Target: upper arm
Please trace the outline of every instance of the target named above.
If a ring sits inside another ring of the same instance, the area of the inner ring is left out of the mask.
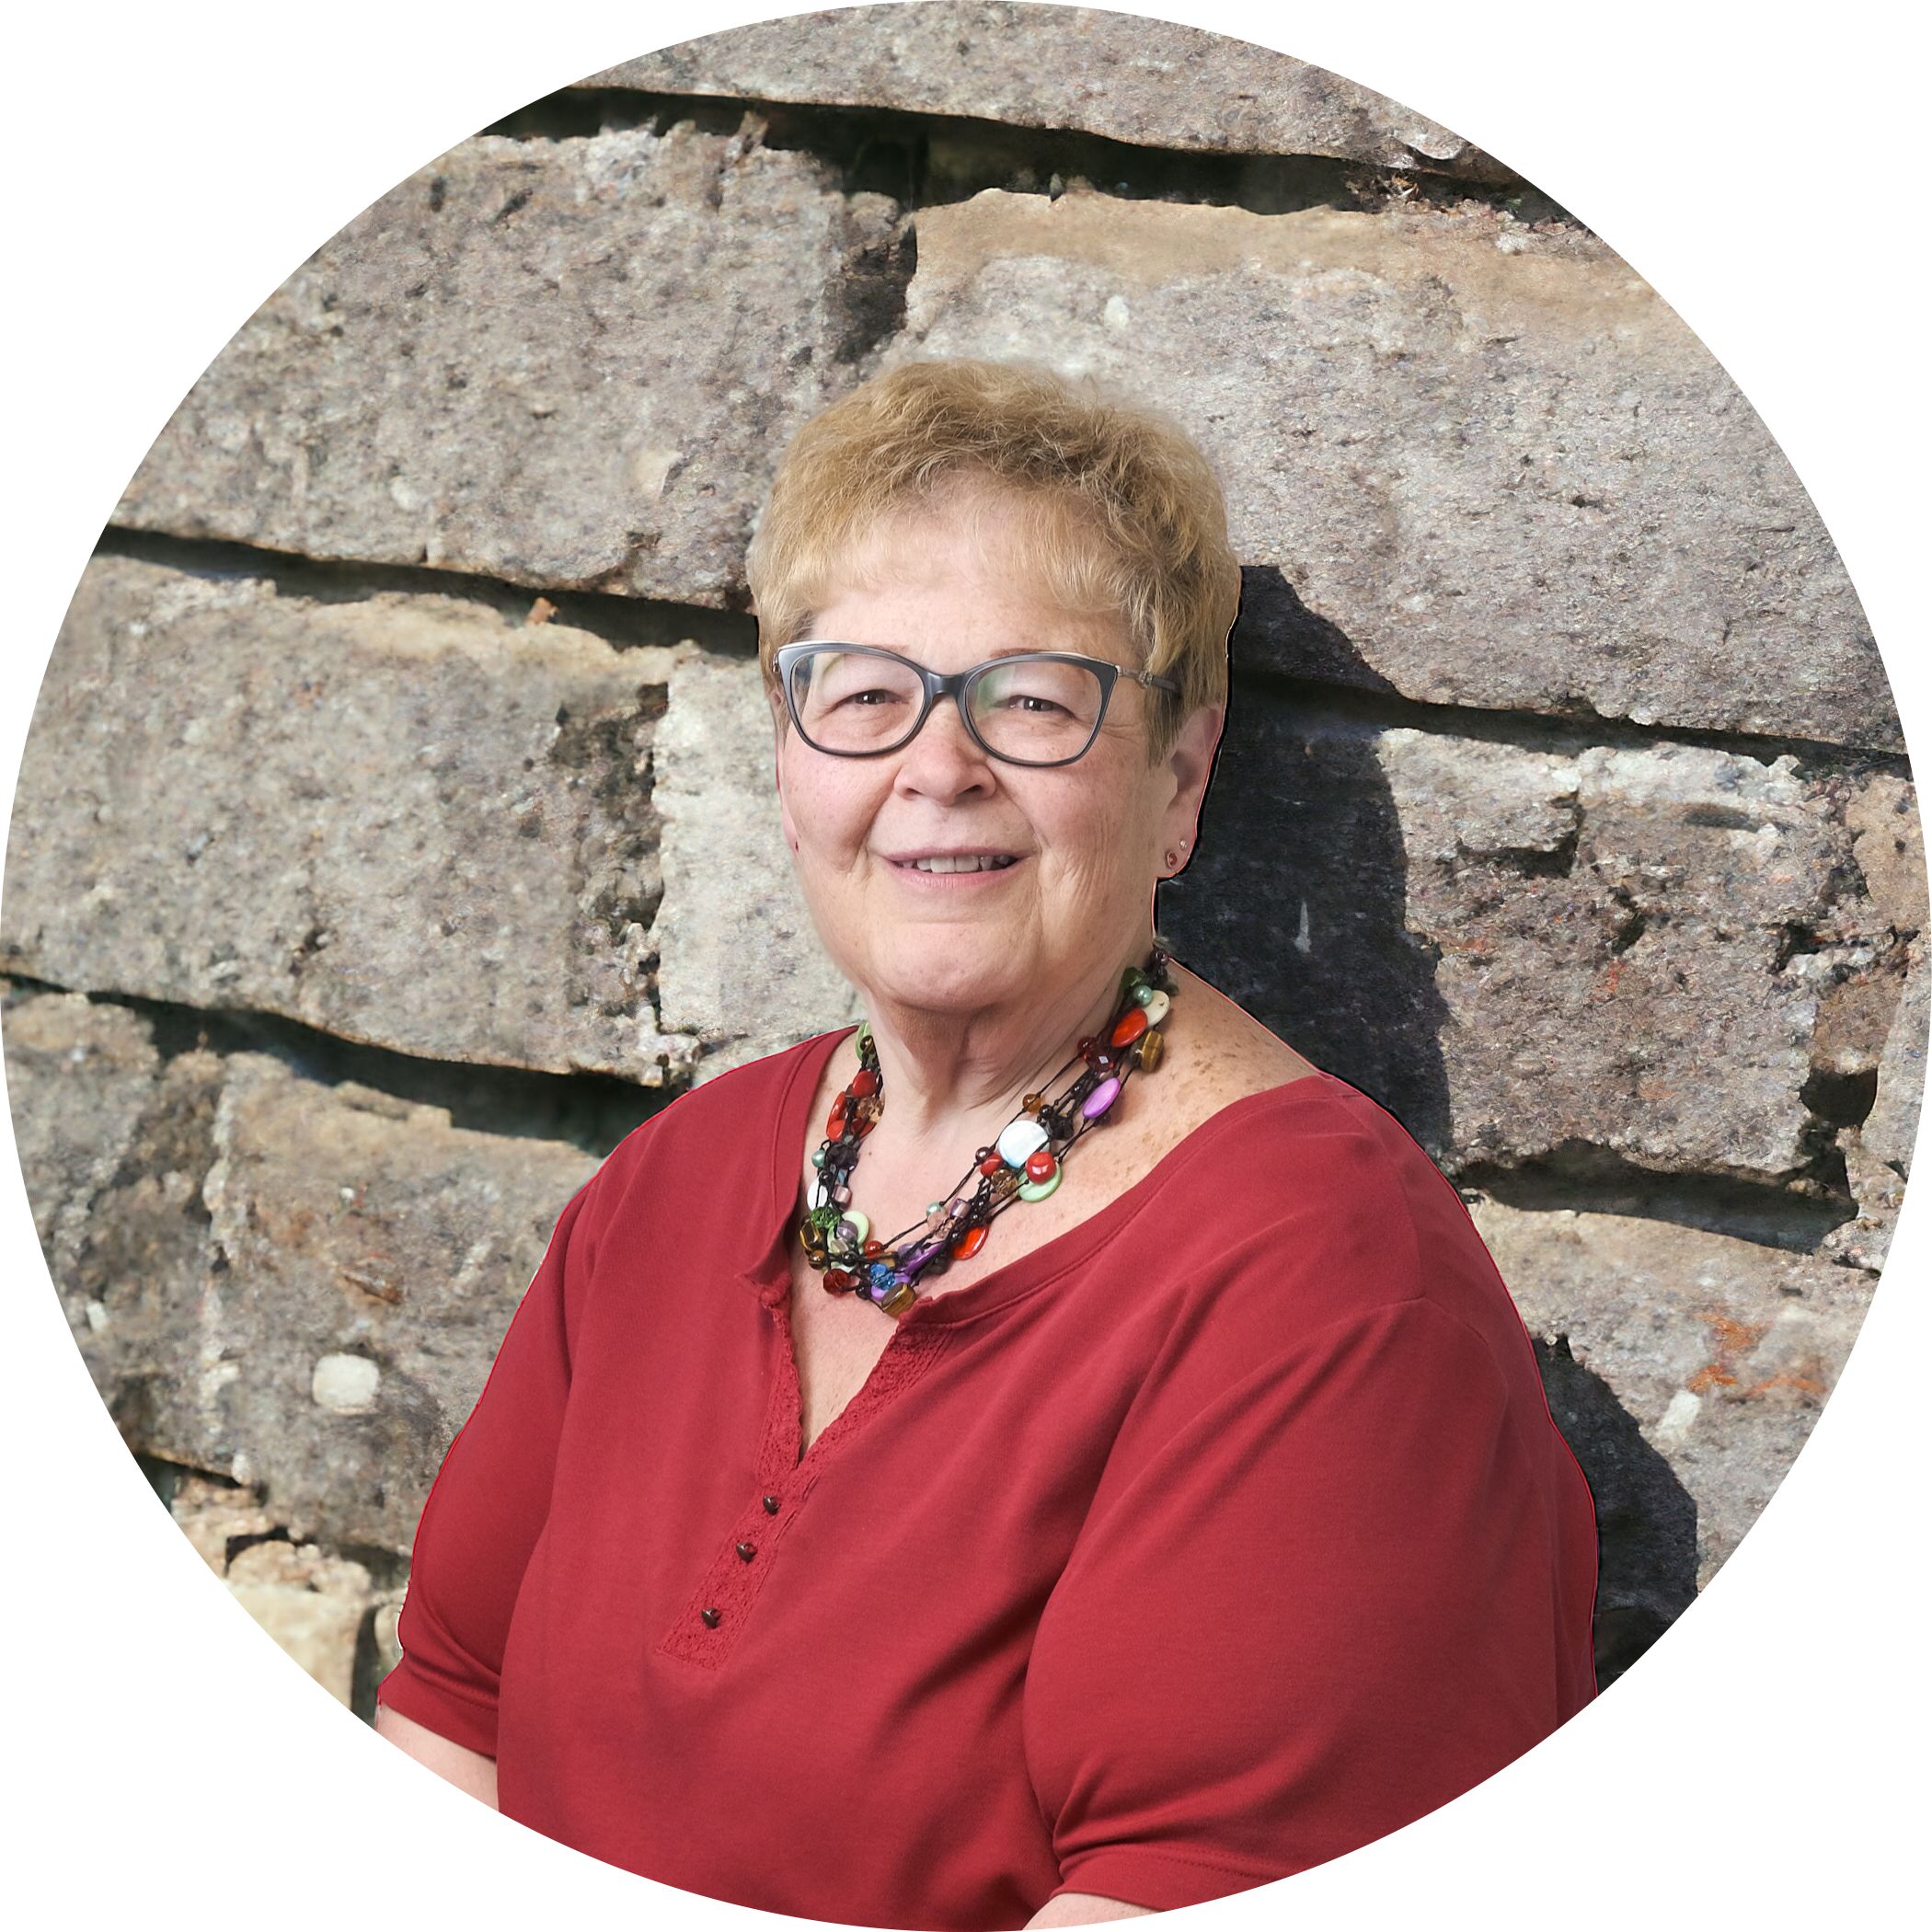
[[[1068,1886],[1170,1908],[1261,1884],[1351,1850],[1432,1810],[1508,1763],[1561,1721],[1550,1658],[1553,1556],[1542,1476],[1487,1343],[1457,1318],[1422,1297],[1372,1306],[1228,1373],[1212,1397],[1140,1434],[1126,1466],[1112,1466],[1039,1626],[1025,1688],[1027,1764]]]
[[[428,1768],[493,1808],[497,1805],[497,1775],[495,1759],[455,1743],[385,1704],[378,1704],[374,1727],[376,1731]]]
[[[1066,1891],[1054,1893],[1028,1922],[1026,1932],[1032,1932],[1032,1928],[1093,1924],[1135,1915],[1144,1915],[1155,1909],[1088,1892]]]
[[[569,1386],[567,1292],[581,1281],[586,1263],[574,1239],[594,1177],[563,1208],[540,1266],[512,1318],[477,1405],[451,1444],[431,1490],[414,1539],[409,1577],[396,1631],[403,1657],[377,1688],[378,1705],[476,1756],[494,1760],[501,1665],[509,1626],[525,1568],[548,1514],[552,1477]]]

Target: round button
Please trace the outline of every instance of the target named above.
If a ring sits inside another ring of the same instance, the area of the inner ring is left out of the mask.
[[[702,1619],[708,1627],[717,1627],[720,1620],[720,1611],[715,1607],[704,1607],[699,1613]]]
[[[762,1504],[766,1512],[770,1514],[776,1514],[780,1505],[778,1497],[767,1494],[761,1498]]]
[[[747,1542],[738,1541],[735,1546],[737,1554],[742,1561],[750,1562],[755,1555],[755,1547]]]

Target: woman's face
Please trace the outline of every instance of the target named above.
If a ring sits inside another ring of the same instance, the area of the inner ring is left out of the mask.
[[[1117,683],[1097,741],[1071,765],[1034,769],[994,760],[969,735],[950,696],[935,706],[912,742],[885,756],[841,759],[811,749],[781,719],[776,764],[784,827],[814,920],[835,962],[863,995],[920,1010],[966,1013],[1052,1001],[1146,941],[1153,888],[1167,852],[1191,837],[1221,718],[1215,709],[1195,714],[1168,759],[1148,763],[1144,689],[1125,680]],[[815,616],[813,638],[890,648],[937,673],[953,673],[1001,654],[1046,650],[1072,651],[1133,666],[1137,656],[1118,620],[1067,614],[1001,566],[997,515],[982,516],[978,534],[939,515],[892,524],[868,546],[865,581],[835,584]],[[929,871],[917,860],[959,854],[997,855],[1013,862],[997,870]]]

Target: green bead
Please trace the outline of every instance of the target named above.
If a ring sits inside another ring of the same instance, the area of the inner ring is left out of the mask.
[[[864,1047],[872,1038],[872,1030],[868,1021],[861,1023],[854,1038],[855,1051],[862,1055]]]
[[[811,1156],[811,1164],[816,1167],[823,1167],[826,1156],[826,1151],[822,1146],[813,1150]]]
[[[810,1210],[808,1219],[814,1227],[828,1231],[834,1227],[842,1217],[842,1211],[834,1205],[815,1206]]]
[[[1023,1202],[1038,1202],[1045,1199],[1052,1193],[1061,1183],[1064,1169],[1057,1166],[1051,1177],[1043,1182],[1024,1181],[1017,1190],[1018,1197]]]
[[[1123,971],[1121,982],[1121,998],[1138,998],[1139,989],[1150,983],[1145,973],[1140,968],[1129,967]]]

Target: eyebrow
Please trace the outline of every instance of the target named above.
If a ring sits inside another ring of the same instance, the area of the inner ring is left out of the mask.
[[[1108,658],[1104,653],[1094,650],[1072,650],[1065,647],[1032,644],[1024,644],[1009,649],[995,650],[974,661],[983,664],[1006,657],[1048,653],[1087,657],[1114,662],[1124,672],[1133,673],[1138,667]],[[913,655],[909,648],[897,644],[879,646],[860,646],[857,639],[828,635],[820,636],[808,633],[790,641],[797,643],[841,644],[857,648],[886,650],[909,658]]]

